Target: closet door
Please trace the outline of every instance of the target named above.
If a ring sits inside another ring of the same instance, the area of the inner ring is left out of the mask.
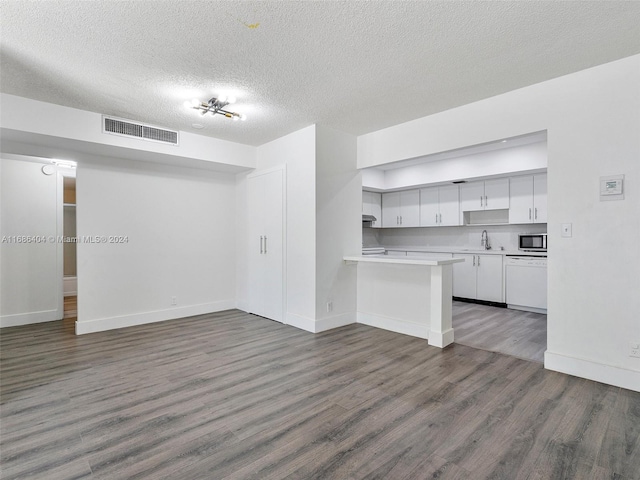
[[[279,169],[255,174],[248,178],[247,184],[248,194],[249,224],[248,228],[249,236],[248,246],[249,280],[248,284],[250,312],[279,322],[283,322],[283,295],[284,291],[283,268],[284,255],[283,244],[284,210],[284,171]]]

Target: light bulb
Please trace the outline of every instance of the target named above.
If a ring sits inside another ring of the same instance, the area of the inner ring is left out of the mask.
[[[229,96],[226,101],[230,104],[232,104],[236,102],[236,98],[233,96]]]
[[[223,103],[227,101],[227,99],[226,95],[221,95],[218,97],[218,101],[222,103]]]
[[[237,121],[239,120],[239,116],[237,115],[233,115],[233,121]]]
[[[240,120],[243,121],[245,121],[247,117],[246,116],[245,114],[241,114],[240,116]]]
[[[200,101],[199,100],[194,98],[194,99],[191,100],[191,106],[194,108],[199,106],[200,105]]]
[[[192,108],[192,103],[189,101],[185,101],[184,103],[184,107],[189,109]]]

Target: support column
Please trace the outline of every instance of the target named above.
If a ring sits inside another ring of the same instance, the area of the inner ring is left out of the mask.
[[[442,348],[454,342],[454,331],[452,327],[452,264],[446,264],[431,267],[431,281],[430,292],[431,296],[430,309],[430,329],[428,335],[428,344],[434,346]]]

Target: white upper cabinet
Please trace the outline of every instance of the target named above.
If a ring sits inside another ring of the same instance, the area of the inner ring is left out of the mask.
[[[416,227],[420,225],[420,190],[408,190],[406,191],[386,193],[382,194],[382,227]]]
[[[460,211],[477,211],[484,210],[509,209],[509,178],[500,178],[491,180],[472,182],[460,185]]]
[[[363,191],[363,204],[362,213],[366,215],[373,215],[376,219],[376,221],[372,222],[371,228],[382,228],[382,217],[381,198],[381,194],[373,192]]]
[[[443,226],[460,225],[459,205],[459,190],[458,185],[447,185],[435,187],[425,188],[420,190],[420,226]]]
[[[510,190],[511,200],[509,212],[509,223],[514,224],[539,223],[547,223],[547,174],[539,174],[541,175],[511,177],[510,182]]]
[[[534,175],[534,223],[547,223],[547,174],[541,174],[539,175]]]

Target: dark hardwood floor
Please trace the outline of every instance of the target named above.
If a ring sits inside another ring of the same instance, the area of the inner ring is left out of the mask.
[[[315,335],[237,311],[219,313],[75,337],[72,322],[63,321],[3,329],[0,333],[1,360],[0,449],[2,479],[289,479],[640,479],[640,393],[544,370],[541,364],[461,345],[440,349],[428,346],[426,341],[358,324]]]
[[[452,314],[454,331],[456,343],[495,352],[502,353],[524,359],[543,363],[547,342],[547,316],[542,314],[470,303],[454,301]]]

